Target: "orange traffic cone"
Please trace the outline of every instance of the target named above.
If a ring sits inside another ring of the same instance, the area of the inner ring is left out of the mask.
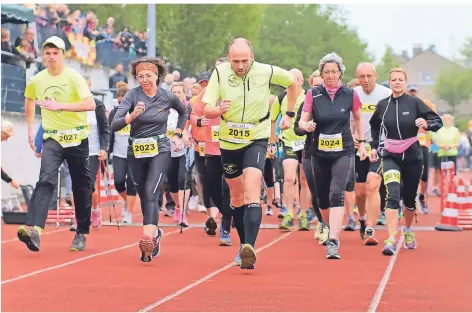
[[[463,230],[458,226],[459,205],[458,201],[458,197],[456,188],[452,182],[449,186],[449,191],[447,195],[444,211],[443,209],[442,213],[440,223],[435,226],[435,229],[439,231],[459,231]]]
[[[468,191],[464,193],[464,199],[465,199],[463,204],[459,206],[458,219],[458,225],[461,229],[466,230],[472,230],[472,211],[471,204],[472,206],[471,200],[472,202],[471,191],[471,185],[467,186],[466,187],[462,180],[461,182],[464,186],[463,190]]]

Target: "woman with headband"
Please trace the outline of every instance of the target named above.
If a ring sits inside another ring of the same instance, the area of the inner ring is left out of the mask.
[[[177,97],[169,91],[158,87],[160,80],[167,72],[164,62],[158,58],[144,57],[131,62],[130,67],[132,75],[136,77],[140,86],[129,90],[119,105],[111,126],[113,132],[123,128],[127,125],[131,124],[128,152],[128,159],[133,179],[137,186],[137,190],[140,198],[143,217],[144,232],[139,244],[141,252],[141,261],[150,262],[159,252],[163,231],[157,227],[158,223],[158,200],[162,185],[171,162],[171,141],[176,151],[182,150],[182,130],[187,119],[185,107]],[[166,137],[167,121],[170,113],[170,109],[174,109],[179,115],[176,129],[174,134],[170,139]]]

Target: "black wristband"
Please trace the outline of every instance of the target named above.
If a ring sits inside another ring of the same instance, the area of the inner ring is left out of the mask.
[[[196,127],[202,127],[201,122],[202,122],[202,118],[198,118],[200,119],[197,119],[196,125],[198,126]]]
[[[291,112],[287,111],[286,114],[288,116],[292,118],[295,116],[295,112]]]
[[[180,138],[184,137],[183,136],[182,133],[175,133],[176,136]]]
[[[366,143],[366,140],[358,140],[359,143]]]

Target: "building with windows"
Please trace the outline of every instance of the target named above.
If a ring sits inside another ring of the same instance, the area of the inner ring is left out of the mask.
[[[423,49],[422,45],[413,45],[413,54],[410,58],[407,52],[403,51],[401,55],[396,56],[402,68],[407,71],[409,83],[418,85],[419,88],[418,95],[431,100],[437,107],[440,113],[444,113],[450,110],[449,104],[447,102],[440,99],[434,94],[433,87],[436,82],[437,75],[443,70],[445,70],[457,64],[437,53],[434,45],[430,45],[427,49]],[[472,99],[459,104],[456,108],[456,112],[468,115],[472,114]]]

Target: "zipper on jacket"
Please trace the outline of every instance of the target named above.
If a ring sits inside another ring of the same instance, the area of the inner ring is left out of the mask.
[[[399,125],[399,121],[398,106],[399,108],[398,98],[396,101],[396,114],[397,130],[401,141],[402,139],[403,141]],[[405,152],[403,152],[402,155],[402,161],[404,160],[405,156]]]

